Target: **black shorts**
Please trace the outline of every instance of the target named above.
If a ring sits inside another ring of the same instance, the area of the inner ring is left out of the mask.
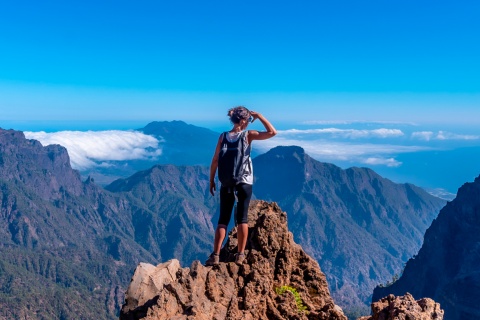
[[[220,216],[218,222],[219,225],[223,225],[228,226],[231,218],[232,210],[234,205],[235,199],[235,193],[237,196],[237,211],[236,220],[237,224],[248,223],[248,209],[252,194],[252,185],[243,183],[241,183],[232,188],[229,188],[221,186],[220,191]]]

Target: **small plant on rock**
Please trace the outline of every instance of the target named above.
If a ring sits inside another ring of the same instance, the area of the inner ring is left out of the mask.
[[[276,294],[281,295],[287,291],[291,292],[293,294],[296,304],[298,312],[304,313],[308,314],[307,308],[303,303],[303,301],[295,288],[290,286],[285,285],[280,287],[275,288]]]

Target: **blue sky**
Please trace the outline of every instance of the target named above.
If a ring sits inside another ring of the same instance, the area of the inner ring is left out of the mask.
[[[404,121],[478,123],[480,116],[480,40],[478,42],[480,2],[476,1],[288,1],[211,1],[207,3],[196,1],[85,1],[78,3],[63,1],[17,1],[4,3],[0,12],[0,119],[11,121],[50,120],[138,122],[156,120],[184,119],[191,122],[214,121],[223,119],[224,110],[233,105],[242,104],[271,115],[276,121],[331,120],[400,120]]]
[[[398,181],[414,181],[424,186],[446,188],[453,193],[462,181],[472,180],[480,171],[475,161],[452,173],[458,179],[452,184],[434,178],[451,167],[453,153],[477,159],[480,154],[480,18],[480,1],[373,1],[206,1],[13,1],[3,3],[0,12],[0,127],[28,131],[46,144],[54,138],[74,147],[90,146],[93,150],[76,150],[79,163],[108,160],[92,144],[96,134],[84,132],[104,130],[103,137],[122,150],[130,149],[140,156],[152,156],[140,150],[157,144],[150,138],[117,131],[140,128],[153,120],[182,120],[219,131],[228,128],[225,113],[229,107],[241,104],[265,114],[283,132],[259,148],[265,150],[277,144],[299,144],[319,160],[333,162],[346,167],[351,165],[368,166]],[[424,177],[425,168],[414,164],[420,155],[424,164],[444,158],[441,166]],[[65,132],[49,136],[38,131]],[[457,150],[447,156],[437,154],[447,150]],[[126,156],[119,151],[119,160]]]

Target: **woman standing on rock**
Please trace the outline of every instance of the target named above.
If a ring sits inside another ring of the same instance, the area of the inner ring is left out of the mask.
[[[213,196],[216,190],[215,175],[218,168],[218,175],[221,183],[220,192],[220,215],[215,233],[214,249],[205,264],[211,266],[219,263],[219,255],[221,247],[226,235],[226,231],[230,220],[235,200],[237,198],[238,251],[235,260],[236,264],[242,264],[245,259],[245,250],[248,234],[248,207],[252,195],[253,169],[250,154],[252,141],[269,139],[276,135],[276,131],[272,124],[261,114],[247,109],[241,105],[229,110],[228,115],[233,126],[231,130],[220,135],[210,167],[210,192]],[[266,131],[246,130],[249,124],[257,119],[264,125]]]

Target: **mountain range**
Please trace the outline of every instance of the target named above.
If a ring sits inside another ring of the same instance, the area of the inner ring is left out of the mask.
[[[344,170],[334,165],[317,161],[306,154],[301,147],[277,147],[255,158],[253,162],[255,176],[254,193],[257,198],[277,202],[289,214],[289,224],[297,242],[311,255],[316,258],[326,275],[334,300],[347,311],[361,309],[370,302],[372,289],[378,284],[390,280],[392,276],[400,271],[405,261],[416,253],[421,246],[423,234],[446,201],[432,196],[422,189],[410,184],[397,184],[380,176],[370,169],[364,168],[351,168]]]
[[[157,165],[113,182],[105,188],[99,187],[91,177],[82,182],[79,172],[71,168],[66,148],[56,145],[43,147],[38,141],[25,139],[23,133],[11,130],[0,130],[0,183],[2,191],[1,213],[0,268],[0,318],[25,317],[42,319],[51,314],[60,315],[64,318],[89,319],[110,319],[117,316],[125,288],[136,264],[141,261],[156,263],[177,257],[182,263],[189,263],[195,259],[205,259],[211,248],[214,227],[218,214],[218,199],[208,194],[208,168],[204,166]],[[289,215],[289,223],[298,243],[319,262],[328,279],[333,296],[339,305],[352,309],[364,305],[374,284],[384,281],[400,270],[403,262],[413,255],[420,246],[423,233],[445,202],[410,184],[396,184],[364,168],[344,169],[314,160],[299,147],[278,147],[254,159],[255,179],[254,193],[256,198],[277,201]]]
[[[169,217],[158,218],[160,213],[150,210],[146,197],[137,199],[121,193],[112,193],[96,185],[91,178],[81,181],[79,172],[71,168],[67,150],[59,145],[42,146],[38,141],[25,139],[22,132],[10,130],[0,130],[0,226],[0,319],[51,319],[53,314],[59,319],[112,319],[117,317],[123,298],[125,287],[136,264],[141,261],[158,262],[175,256],[182,261],[189,261],[207,252],[206,243],[210,244],[213,239],[210,210],[203,219],[203,224],[196,229],[193,225],[202,219],[199,212],[202,208],[197,199],[178,193],[178,189],[173,189],[171,194],[164,193],[162,200],[165,209],[161,214],[170,211]],[[188,177],[190,170],[197,170],[192,177],[199,182],[199,171],[205,178],[206,168],[185,168]],[[181,236],[189,227],[200,235],[191,239],[191,232]],[[150,189],[161,191],[161,187],[151,182]],[[179,188],[185,182],[178,179],[172,182]],[[179,247],[187,248],[182,254],[174,249]],[[169,169],[182,170],[171,166],[163,169]],[[196,184],[199,189],[204,190],[204,186]],[[198,237],[204,237],[203,246]],[[192,220],[186,218],[190,211]],[[189,193],[194,186],[187,186]],[[177,246],[177,241],[186,241]],[[153,167],[151,171],[155,175],[156,171]],[[177,171],[174,176],[181,176]]]

